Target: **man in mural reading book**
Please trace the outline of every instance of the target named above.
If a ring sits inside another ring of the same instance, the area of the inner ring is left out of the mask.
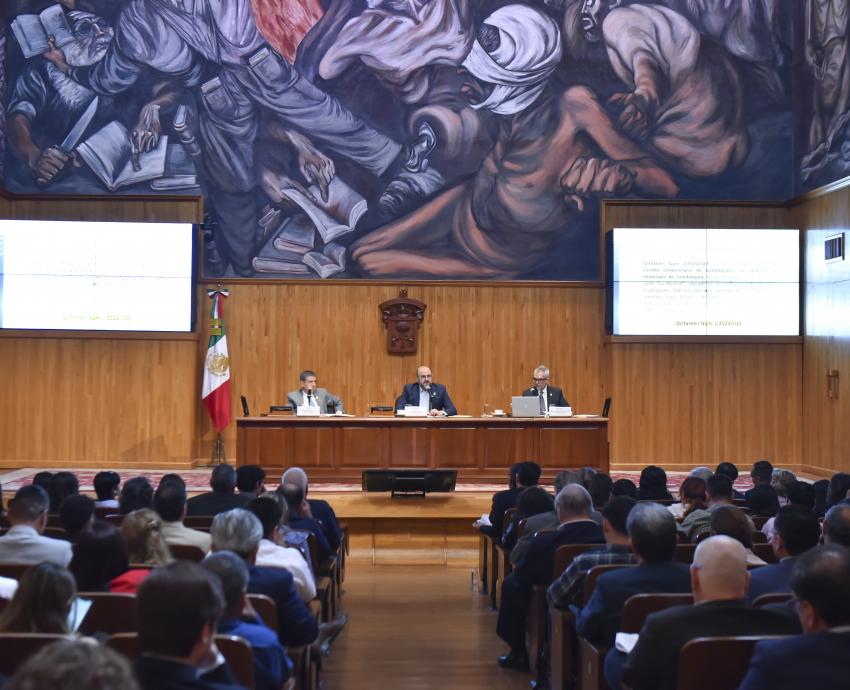
[[[363,275],[379,277],[440,278],[446,277],[512,279],[527,275],[547,259],[556,243],[579,221],[590,198],[633,193],[665,197],[676,196],[677,188],[669,174],[615,127],[591,90],[574,86],[560,94],[550,79],[562,59],[561,33],[555,21],[535,8],[514,4],[502,7],[486,18],[463,64],[466,76],[463,89],[473,108],[489,110],[499,116],[499,137],[473,179],[444,192],[414,212],[367,235],[352,246],[352,256]]]

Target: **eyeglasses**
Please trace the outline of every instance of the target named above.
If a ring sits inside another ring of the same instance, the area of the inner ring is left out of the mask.
[[[532,377],[532,381],[536,383],[543,382],[544,382],[548,380],[548,377],[546,377],[542,378]]]

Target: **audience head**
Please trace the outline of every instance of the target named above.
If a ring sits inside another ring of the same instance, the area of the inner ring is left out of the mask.
[[[139,588],[137,595],[137,616],[139,645],[142,652],[179,658],[196,667],[209,653],[218,620],[223,611],[224,602],[219,579],[198,564],[186,561],[177,561],[166,566],[153,569]]]
[[[538,485],[541,474],[541,470],[540,465],[534,462],[528,461],[522,463],[517,475],[517,486],[526,488]]]
[[[259,544],[263,537],[263,528],[257,516],[248,510],[236,508],[216,515],[213,519],[210,531],[213,551],[232,551],[250,563],[254,561]]]
[[[284,525],[288,524],[288,519],[289,507],[283,490],[283,486],[279,486],[275,491],[263,494],[262,498],[267,498],[276,502],[282,511],[282,515],[278,523],[280,525]]]
[[[772,472],[771,481],[771,485],[778,496],[785,498],[787,497],[788,489],[791,484],[796,481],[796,475],[789,470],[777,468],[774,468]]]
[[[688,477],[700,478],[705,482],[714,475],[712,471],[709,467],[700,466],[695,468],[689,473]]]
[[[282,492],[289,508],[289,512],[294,515],[300,514],[303,510],[303,504],[305,500],[305,494],[303,488],[296,484],[284,484],[282,487]]]
[[[12,599],[0,616],[0,632],[68,634],[67,618],[71,602],[77,592],[73,576],[66,568],[49,562],[42,562],[27,569],[19,579],[18,587]]]
[[[294,484],[302,488],[306,497],[308,490],[308,477],[305,471],[299,467],[293,467],[286,470],[281,477],[280,487],[286,484]]]
[[[695,603],[724,600],[739,600],[744,598],[749,588],[750,576],[747,569],[747,555],[744,546],[736,539],[723,535],[717,535],[704,540],[697,545],[691,567],[691,582]],[[734,510],[725,508],[720,510]]]
[[[256,465],[242,465],[237,468],[236,473],[236,486],[240,493],[248,493],[256,495],[260,495],[264,490],[263,484],[266,477],[266,472],[260,467]]]
[[[7,690],[140,690],[135,678],[130,664],[124,656],[104,645],[92,644],[86,641],[69,639],[56,641],[42,648],[23,663],[3,688]]]
[[[643,502],[636,505],[629,513],[626,525],[633,551],[639,558],[643,562],[655,563],[672,561],[677,541],[677,528],[676,521],[672,514],[661,504],[650,502]]]
[[[841,472],[833,475],[829,482],[829,486],[826,499],[827,506],[831,506],[841,502],[846,499],[850,490],[850,474]]]
[[[59,508],[59,515],[64,530],[72,539],[76,538],[78,534],[90,524],[94,517],[95,503],[93,499],[86,495],[82,494],[75,494],[64,499]]]
[[[725,475],[718,473],[711,477],[706,483],[706,495],[709,503],[713,504],[716,503],[731,502],[733,495],[733,485],[731,480]]]
[[[150,509],[145,508],[131,512],[124,518],[120,529],[121,535],[126,544],[128,556],[131,563],[158,566],[169,563],[173,560],[166,542],[161,532],[162,522],[158,514]]]
[[[146,508],[151,509],[153,502],[153,488],[150,482],[146,477],[139,476],[130,479],[126,481],[121,489],[119,500],[119,513],[126,515],[135,510]]]
[[[631,480],[624,478],[614,481],[612,488],[612,496],[626,496],[637,499],[637,486]]]
[[[48,491],[50,502],[50,513],[54,514],[58,513],[59,507],[64,499],[68,497],[79,493],[79,482],[75,474],[69,471],[60,471],[51,476],[48,486]]]
[[[166,473],[161,477],[159,483],[159,487],[165,483],[173,481],[178,483],[185,488],[186,484],[182,476],[176,473]]]
[[[595,508],[600,510],[609,500],[611,496],[613,481],[609,475],[604,473],[598,473],[594,475],[588,488],[590,494]]]
[[[49,471],[41,471],[36,473],[33,477],[32,484],[40,487],[46,491],[44,492],[48,492],[49,488],[50,480],[53,476],[54,473]]]
[[[538,514],[550,512],[554,510],[554,504],[553,497],[544,489],[538,486],[534,486],[523,490],[520,494],[517,503],[517,520],[524,519]]]
[[[773,466],[768,460],[759,460],[754,463],[750,473],[753,483],[757,486],[761,484],[770,484],[772,478]]]
[[[517,476],[519,472],[520,467],[522,466],[522,462],[515,462],[510,466],[509,471],[509,488],[513,489],[517,487]]]
[[[752,515],[774,517],[779,509],[779,504],[778,497],[773,487],[768,484],[759,484],[754,487],[749,494],[747,502]]]
[[[571,476],[570,471],[566,470],[560,470],[555,476],[553,480],[553,487],[556,495],[568,484]]]
[[[272,540],[276,529],[280,523],[283,513],[281,505],[269,494],[264,494],[263,496],[253,499],[247,504],[246,509],[253,513],[259,519],[262,529],[262,537],[266,539]]]
[[[239,618],[244,607],[249,578],[248,567],[243,559],[231,551],[220,551],[211,554],[201,562],[202,567],[217,577],[220,581],[226,614]]]
[[[733,483],[738,477],[739,473],[737,467],[733,463],[726,461],[719,463],[715,471],[715,474],[721,474],[730,478]]]
[[[32,525],[38,532],[42,532],[46,524],[47,514],[50,504],[47,492],[39,486],[33,484],[20,487],[8,505],[8,519],[12,525]]]
[[[114,471],[102,471],[95,474],[93,481],[93,485],[98,501],[104,501],[116,498],[120,484],[120,475]]]
[[[586,466],[579,470],[580,480],[582,485],[589,491],[590,491],[593,478],[596,476],[597,472],[594,468]]]
[[[236,471],[231,465],[225,464],[220,464],[213,469],[210,479],[210,486],[213,492],[217,493],[228,494],[233,494],[236,486]]]
[[[846,547],[850,547],[850,505],[846,504],[837,504],[828,510],[824,519],[823,526],[823,534],[824,542],[828,544],[837,544]]]
[[[824,515],[827,505],[827,496],[829,488],[829,480],[824,479],[813,482],[812,486],[815,497],[815,504],[812,510],[813,514],[819,517]]]
[[[667,476],[665,471],[660,467],[651,465],[644,468],[641,473],[639,481],[638,496],[639,500],[669,499],[672,498],[667,489]]]
[[[603,516],[603,530],[606,536],[606,540],[611,541],[612,531],[619,541],[624,541],[628,540],[627,519],[632,509],[637,505],[637,501],[633,498],[626,496],[614,496],[600,509]]]
[[[728,536],[739,542],[747,549],[752,549],[752,530],[748,519],[744,512],[735,506],[722,506],[711,512],[710,527],[712,534]]]
[[[164,522],[179,522],[184,519],[187,502],[187,494],[184,485],[172,480],[168,481],[161,481],[154,495],[153,505],[155,510]]]
[[[790,556],[798,556],[816,546],[820,539],[821,533],[818,519],[808,510],[801,506],[788,505],[780,508],[774,521],[774,528],[775,534],[772,541],[773,550],[780,559]]]
[[[78,591],[109,591],[110,581],[129,570],[129,560],[126,545],[117,527],[107,521],[95,520],[89,528],[80,533],[73,546],[73,556],[68,568],[75,578]]]
[[[809,633],[821,631],[831,628],[850,625],[850,550],[834,544],[829,544],[809,551],[798,558],[794,565],[791,583],[792,590],[798,602],[797,610],[804,632]]]
[[[593,509],[591,497],[587,490],[579,484],[570,484],[560,491],[555,499],[555,506],[558,518],[562,524],[573,520],[590,519],[591,514]]]
[[[815,505],[815,491],[813,485],[807,482],[795,480],[787,488],[787,497],[790,504],[803,506],[812,511]]]
[[[680,486],[679,494],[679,498],[686,512],[699,509],[703,509],[707,507],[706,486],[706,481],[700,477],[692,476],[687,476]]]

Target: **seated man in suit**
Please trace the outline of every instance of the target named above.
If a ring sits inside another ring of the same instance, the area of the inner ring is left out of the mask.
[[[242,507],[251,499],[235,493],[236,483],[236,470],[228,464],[220,464],[213,468],[210,479],[210,486],[212,491],[195,496],[187,500],[187,514],[191,516],[200,516],[213,515],[230,510],[237,507]]]
[[[838,545],[826,545],[808,551],[797,559],[793,569],[792,584],[797,610],[804,634],[779,640],[757,642],[748,672],[738,690],[798,690],[802,688],[835,689],[848,687],[848,658],[850,654],[850,551]]]
[[[294,413],[300,407],[318,407],[321,414],[340,412],[344,412],[343,401],[329,392],[324,388],[317,387],[317,376],[315,372],[310,370],[305,370],[300,373],[300,389],[287,393],[287,404],[291,405]]]
[[[293,529],[311,532],[315,538],[318,564],[326,564],[329,559],[334,556],[334,551],[332,550],[321,524],[311,516],[309,505],[306,500],[303,489],[296,484],[283,484],[282,489],[288,508],[287,524]]]
[[[501,603],[498,614],[497,635],[510,645],[510,652],[498,658],[499,666],[524,670],[528,668],[528,658],[525,646],[525,627],[532,585],[548,585],[551,579],[555,552],[560,546],[570,544],[604,544],[604,536],[601,529],[591,518],[592,502],[590,495],[584,487],[574,484],[566,486],[556,497],[555,506],[561,524],[557,530],[539,532],[534,538],[526,555],[503,581]]]
[[[755,488],[761,486],[770,486],[773,472],[773,466],[768,460],[759,460],[754,463],[751,470],[750,475],[753,482],[753,488],[746,491],[744,495],[748,502]]]
[[[211,546],[211,539],[208,533],[186,527],[183,523],[187,509],[187,499],[185,486],[174,478],[161,481],[154,495],[154,509],[162,519],[161,533],[167,544],[183,545],[187,544],[196,546],[202,549],[205,553],[209,551]]]
[[[9,504],[7,517],[12,526],[4,536],[0,536],[0,563],[36,564],[47,561],[65,567],[70,563],[72,552],[71,545],[68,541],[42,536],[47,523],[49,503],[48,493],[40,487],[33,484],[19,488]]]
[[[687,642],[698,637],[737,635],[778,635],[795,633],[796,623],[782,614],[748,605],[744,599],[749,579],[744,546],[731,537],[719,535],[704,540],[697,547],[689,573],[695,604],[671,607],[647,617],[636,645],[628,656],[612,650],[605,659],[605,676],[611,688],[620,688],[621,668],[623,682],[634,690],[676,690],[679,653]]]
[[[342,537],[342,533],[334,509],[327,501],[313,498],[307,498],[309,486],[308,477],[305,471],[299,467],[291,467],[285,471],[281,477],[281,486],[288,484],[294,484],[302,488],[309,511],[309,516],[318,521],[321,525],[324,533],[332,549],[336,551],[339,547]]]
[[[820,538],[820,527],[817,519],[809,510],[802,506],[789,505],[781,508],[774,522],[774,532],[771,539],[771,547],[780,563],[759,567],[753,571],[748,594],[749,601],[753,601],[762,594],[791,592],[791,579],[795,558],[818,545]]]
[[[143,690],[240,690],[231,672],[214,643],[218,621],[225,607],[219,580],[199,565],[188,561],[177,561],[168,565],[155,568],[138,589],[137,600],[138,643],[141,653],[135,664],[136,676]]]
[[[675,519],[665,507],[657,503],[647,502],[638,504],[630,511],[626,524],[631,548],[638,562],[637,566],[613,571],[600,576],[589,602],[582,608],[577,620],[577,632],[592,643],[612,646],[616,632],[620,629],[623,608],[626,602],[632,595],[642,593],[690,593],[690,577],[687,565],[673,561],[677,540]]]
[[[836,544],[850,548],[850,504],[842,503],[833,506],[827,512],[823,521],[823,540],[825,544]]]
[[[500,543],[502,538],[502,533],[505,513],[510,509],[515,508],[520,494],[527,488],[537,485],[541,474],[541,467],[536,463],[527,461],[513,464],[510,469],[509,478],[509,488],[498,492],[493,495],[489,517],[490,524],[483,524],[479,519],[473,523],[473,527],[487,536],[493,538],[495,542]]]
[[[395,406],[396,410],[403,410],[406,405],[421,407],[427,409],[430,416],[451,416],[458,413],[444,385],[433,382],[430,368],[424,365],[417,368],[416,375],[418,380],[414,383],[405,384],[403,391],[396,401]]]
[[[532,387],[523,391],[522,395],[528,397],[538,397],[540,401],[540,410],[541,414],[546,414],[551,406],[565,407],[569,407],[569,403],[565,398],[561,389],[553,386],[549,386],[550,371],[545,365],[541,365],[534,369],[532,380],[533,384]]]

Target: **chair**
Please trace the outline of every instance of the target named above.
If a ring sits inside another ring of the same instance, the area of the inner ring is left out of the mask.
[[[747,672],[755,644],[764,639],[777,639],[773,637],[717,637],[715,638],[699,638],[689,641],[680,652],[677,685],[677,690],[735,690],[740,684]]]
[[[774,564],[779,562],[770,544],[764,543],[752,543],[752,550],[754,554],[769,564]]]
[[[54,527],[61,528],[63,527],[60,515],[58,514],[48,514],[47,516],[46,527]]]
[[[752,516],[752,520],[756,530],[761,530],[765,524],[770,518],[766,516]]]
[[[275,602],[268,595],[248,593],[247,599],[265,625],[277,633],[278,627],[278,621]]]
[[[103,519],[106,521],[111,523],[117,527],[120,528],[125,516],[122,514],[118,514],[113,512],[107,515]]]
[[[0,648],[2,652],[0,656],[0,674],[11,677],[21,665],[31,656],[36,653],[43,647],[53,642],[64,639],[72,639],[67,636],[59,634],[25,633],[0,633]]]
[[[757,530],[752,532],[752,544],[765,544],[769,543],[767,535],[760,531]]]
[[[780,604],[788,602],[793,599],[793,595],[790,593],[767,593],[769,594],[764,594],[758,597],[752,602],[755,607],[761,607],[772,604]]]
[[[77,598],[89,600],[92,604],[81,624],[79,630],[84,634],[104,633],[109,634],[132,632],[136,630],[136,595],[126,593],[92,592],[78,592]]]
[[[65,530],[64,528],[60,527],[46,526],[43,532],[43,536],[55,539],[66,541],[72,541],[72,539]]]
[[[195,529],[204,529],[209,530],[214,516],[210,515],[199,515],[195,516],[184,516],[183,523],[185,527]]]
[[[501,592],[501,586],[505,576],[512,571],[512,565],[509,558],[510,554],[501,544],[494,539],[493,544],[492,557],[491,561],[492,565],[492,573],[491,578],[493,590],[491,594],[491,601],[494,609],[498,609]],[[516,514],[517,508],[511,508],[506,510],[504,515],[501,534],[504,534],[508,526]]]
[[[205,558],[206,554],[203,549],[197,546],[189,544],[169,544],[168,547],[171,554],[176,560],[182,560],[196,562],[200,562]]]
[[[323,569],[323,564],[319,564],[318,559],[317,541],[315,533],[309,532],[307,542],[310,553],[311,559],[312,570],[315,576],[316,586],[316,597],[321,603],[321,622],[328,622],[334,618],[334,584],[333,569],[335,566],[335,561],[331,563],[330,569],[326,568]]]
[[[106,519],[106,517],[112,514],[115,514],[118,509],[115,507],[95,507],[94,512],[95,518],[101,520]]]
[[[131,661],[136,659],[140,654],[138,635],[136,632],[127,632],[125,633],[119,633],[111,635],[106,641],[106,645],[125,656]]]
[[[681,563],[689,564],[693,563],[694,554],[696,548],[696,544],[677,544],[675,548],[674,560]]]
[[[26,570],[30,568],[32,564],[4,563],[0,563],[0,576],[18,580]]]
[[[625,603],[620,631],[630,633],[638,633],[649,615],[673,606],[693,604],[693,594],[644,593],[631,596]]]
[[[479,556],[478,563],[480,584],[480,592],[486,595],[489,591],[489,566],[490,554],[489,552],[491,541],[486,535],[479,533]]]
[[[214,639],[216,645],[224,657],[238,684],[246,688],[255,688],[253,651],[249,643],[244,639],[238,636],[217,634]]]

